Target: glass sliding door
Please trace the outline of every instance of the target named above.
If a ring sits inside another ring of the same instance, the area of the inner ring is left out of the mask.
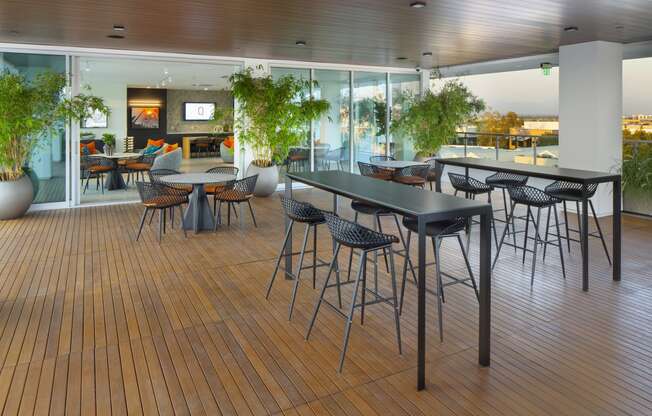
[[[353,78],[354,150],[354,162],[353,171],[358,172],[357,161],[369,162],[371,156],[387,154],[387,143],[386,139],[387,127],[387,73],[355,72]]]
[[[313,79],[317,83],[313,88],[313,98],[327,100],[330,104],[330,112],[313,123],[314,163],[314,170],[349,170],[350,157],[350,72],[334,70],[314,70]]]
[[[298,145],[290,149],[288,157],[280,171],[280,182],[283,183],[284,173],[289,170],[290,172],[305,171],[310,171],[310,160],[311,156],[310,139],[309,132]],[[301,79],[306,81],[310,81],[310,69],[294,68],[288,68],[272,67],[271,74],[273,79],[277,80],[285,76],[291,76],[296,79]],[[306,96],[310,96],[310,90],[302,92]]]
[[[420,94],[420,76],[417,74],[390,74],[390,125],[392,120],[400,118],[401,114],[406,108],[406,100],[410,97]],[[401,134],[390,134],[390,149],[389,154],[398,160],[413,160],[415,156],[415,152],[412,142],[409,137]]]
[[[34,185],[35,194],[33,204],[50,203],[66,201],[66,123],[62,120],[55,124],[54,128],[40,137],[37,147],[33,150],[26,167]],[[61,55],[53,55],[0,52],[0,70],[23,75],[29,81],[34,79],[37,75],[48,71],[61,74],[67,74],[66,57]]]

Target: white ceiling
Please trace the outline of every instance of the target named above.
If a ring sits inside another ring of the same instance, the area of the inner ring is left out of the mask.
[[[92,85],[102,82],[108,82],[125,83],[128,87],[177,89],[216,90],[227,89],[229,85],[227,77],[240,68],[236,65],[230,64],[193,64],[169,61],[160,61],[141,59],[102,58],[80,58],[80,69],[82,85],[87,84]]]

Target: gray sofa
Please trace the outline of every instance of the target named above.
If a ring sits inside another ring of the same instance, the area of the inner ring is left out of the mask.
[[[179,170],[181,165],[182,157],[182,150],[183,149],[179,148],[171,152],[162,154],[156,157],[154,161],[151,170],[159,169],[166,169]]]

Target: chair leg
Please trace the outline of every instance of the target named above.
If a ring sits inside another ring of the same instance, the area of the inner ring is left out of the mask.
[[[294,307],[299,284],[300,280],[301,271],[302,271],[304,257],[305,253],[310,229],[310,225],[306,223],[306,225],[302,247],[298,261],[298,264],[296,268],[295,282],[294,282],[289,309],[288,320],[291,320]]]
[[[556,206],[549,206],[548,209],[546,224],[546,228],[544,241],[543,250],[543,262],[545,263],[546,256],[548,243],[549,232],[551,213],[551,209],[556,209]]]
[[[576,213],[577,217],[578,231],[580,243],[580,247],[582,254],[582,256],[584,256],[582,240],[582,225],[581,216],[582,214],[580,208],[579,201],[576,201]]]
[[[400,329],[400,321],[398,308],[397,287],[395,268],[394,255],[392,250],[390,249],[389,255],[390,261],[390,273],[392,289],[393,303],[393,308],[396,330],[397,341],[399,354],[402,354],[401,332]]]
[[[366,289],[367,267],[367,263],[366,258],[363,266],[361,295],[361,303],[360,324],[364,326],[364,321],[366,301],[366,293],[367,289]],[[377,287],[376,289],[376,294],[377,292]]]
[[[179,217],[180,227],[183,231],[185,239],[186,237],[187,239],[187,232],[183,225],[183,210],[182,205],[177,205],[180,214]]]
[[[463,243],[459,234],[456,234],[456,239],[457,239],[461,249],[462,253],[471,282],[476,295],[476,297],[479,302],[479,294],[477,286],[468,257],[468,255],[463,245]]]
[[[526,214],[526,223],[524,237],[523,253],[522,258],[522,262],[524,265],[526,255],[529,236],[529,231],[530,211],[530,207],[528,204]]]
[[[312,273],[312,283],[313,291],[316,287],[316,278],[317,256],[317,224],[315,224],[311,227],[313,227],[313,240]]]
[[[136,241],[138,241],[142,231],[147,214],[149,210],[149,208],[145,208],[145,209],[141,217],[141,219],[139,225],[139,229],[136,237]]]
[[[438,318],[439,332],[440,338],[440,342],[443,342],[443,316],[442,312],[443,292],[443,286],[441,276],[441,272],[439,250],[439,237],[432,239],[434,255],[435,255],[436,278],[437,286],[437,296]]]
[[[264,299],[268,299],[279,268],[282,257],[290,235],[294,224],[294,220],[290,220],[290,223],[284,239],[283,244],[281,248],[278,256],[276,262],[275,268],[273,273],[268,284],[267,291]]]
[[[163,209],[159,209],[159,224],[158,239],[159,243],[161,242],[164,226],[163,216],[165,210]]]
[[[601,229],[599,221],[595,211],[594,206],[591,200],[589,198],[589,206],[592,212],[598,233],[602,243],[605,253],[606,256],[610,265],[612,265],[612,263],[607,247],[602,230]]]
[[[339,365],[338,372],[341,373],[343,366],[346,353],[348,345],[350,334],[351,325],[353,320],[359,286],[361,279],[362,275],[362,271],[364,262],[366,262],[367,252],[363,251],[361,255],[360,267],[356,281],[354,286],[350,308],[345,327],[344,334],[343,347],[341,352]]]
[[[350,248],[350,253],[348,262],[347,281],[350,281],[351,279],[352,257],[353,259],[353,248]],[[358,212],[355,212],[354,217],[354,222],[358,223]]]
[[[515,219],[511,218],[511,224],[510,221],[510,217],[507,202],[506,192],[505,188],[502,188],[502,196],[504,205],[505,219],[505,226],[509,233],[511,229],[511,232],[515,253],[517,252],[516,243],[516,237],[514,220]]]
[[[402,278],[400,297],[399,304],[399,314],[402,314],[403,305],[405,289],[407,278],[407,265],[409,257],[409,253],[411,238],[411,232],[409,229],[407,234],[406,251],[406,260],[404,263]],[[418,281],[415,275],[415,284],[418,285]]]
[[[150,217],[148,225],[151,225],[155,215],[156,211],[155,209],[153,210],[152,211],[152,215]]]
[[[535,270],[536,264],[537,250],[540,240],[538,229],[540,224],[541,208],[537,207],[537,213],[536,222],[533,221],[533,227],[535,231],[535,238],[533,250],[532,266],[531,277],[531,286],[533,286],[534,280]]]
[[[495,257],[492,265],[492,269],[494,268],[497,261],[508,230],[507,226],[504,230],[497,248]],[[512,203],[511,206],[510,212],[508,216],[508,223],[510,221],[509,220],[513,220],[514,211],[516,206],[516,204]],[[513,232],[515,231],[514,227],[513,229],[512,227]],[[515,240],[515,236],[514,234],[514,238]]]
[[[496,247],[498,244],[497,234],[496,225],[495,219],[493,215],[493,210],[492,212],[491,221],[491,225],[493,230],[494,242]],[[489,191],[488,194],[488,201],[489,205],[492,205],[491,191]]]
[[[335,267],[336,261],[340,250],[341,244],[336,242],[335,252],[334,250],[333,258],[330,264],[327,276],[320,292],[320,296],[315,306],[311,320],[308,327],[305,339],[308,340],[315,323],[317,315],[319,311],[321,303],[324,297],[325,291],[327,289],[330,278]],[[339,290],[339,284],[338,287]]]
[[[409,264],[415,283],[417,282],[417,278],[414,269],[411,259],[407,254],[409,250],[408,250],[402,230],[396,214],[392,214],[396,224],[399,235],[400,240],[406,254],[404,265],[406,268]]]
[[[554,214],[556,227],[558,244],[559,250],[560,258],[562,269],[563,278],[566,279],[565,265],[562,245],[560,233],[560,228],[559,223],[558,214],[556,209],[554,209]]]
[[[251,215],[255,228],[257,228],[257,225],[254,213],[252,206],[249,199],[247,202]]]
[[[387,254],[387,249],[383,249],[383,254],[387,272],[389,273],[390,270],[389,267],[388,259]],[[380,216],[374,216],[376,217],[375,220],[377,221],[378,227],[378,231],[381,233],[383,233],[381,221]]]
[[[566,234],[566,243],[567,241],[568,252],[570,253],[571,249],[570,242],[570,237],[568,219],[567,209],[567,205],[565,200],[562,201],[563,205],[564,217],[564,222]]]
[[[231,203],[229,202],[227,202],[227,226],[230,226],[231,210]]]

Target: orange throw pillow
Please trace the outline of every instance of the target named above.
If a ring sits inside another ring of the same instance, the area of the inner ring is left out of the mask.
[[[231,136],[230,136],[226,139],[225,139],[223,143],[224,143],[225,147],[229,148],[233,148],[234,142],[234,138]]]
[[[178,143],[174,143],[176,144],[168,144],[168,145],[165,149],[165,153],[168,153],[173,151],[177,149],[178,149],[179,146]]]
[[[153,145],[152,146],[160,147],[164,145],[165,141],[165,139],[148,139],[147,142],[147,146]]]
[[[84,153],[84,148],[86,148],[88,152],[87,154],[94,154],[98,153],[96,148],[95,146],[95,142],[90,142],[86,144],[80,142],[80,153],[82,156],[85,152]]]

